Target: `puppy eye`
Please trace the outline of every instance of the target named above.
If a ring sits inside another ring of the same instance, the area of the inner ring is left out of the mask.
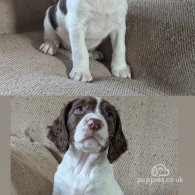
[[[107,116],[110,121],[113,121],[113,115],[111,111],[108,111],[107,114]]]
[[[81,105],[79,105],[74,111],[75,114],[79,114],[84,113],[84,107]]]

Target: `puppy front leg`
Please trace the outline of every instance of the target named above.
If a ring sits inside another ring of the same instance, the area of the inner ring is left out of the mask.
[[[120,26],[120,27],[110,34],[111,38],[111,39],[113,51],[112,58],[111,66],[112,74],[117,77],[127,78],[131,78],[130,67],[127,65],[126,60],[125,54],[126,50],[125,43],[125,39],[126,27],[125,20]]]
[[[71,27],[69,31],[70,36],[70,40],[72,53],[73,67],[69,75],[71,79],[72,79],[85,82],[89,82],[93,79],[92,78],[89,67],[89,55],[85,42],[85,32],[84,27]]]

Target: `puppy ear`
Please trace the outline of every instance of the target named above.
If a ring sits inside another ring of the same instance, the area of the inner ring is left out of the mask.
[[[63,153],[67,151],[69,146],[69,133],[67,128],[67,124],[68,114],[71,108],[74,101],[72,101],[65,105],[64,104],[64,108],[61,111],[60,115],[59,116],[55,121],[54,119],[53,125],[49,126],[48,125],[49,132],[47,136],[55,145],[59,150],[59,151]]]
[[[122,126],[121,121],[119,115],[115,109],[116,115],[116,124],[115,135],[111,137],[110,137],[108,153],[108,159],[110,163],[112,163],[117,160],[120,156],[122,154],[126,151],[128,146],[127,145],[127,141],[124,135],[122,130]]]

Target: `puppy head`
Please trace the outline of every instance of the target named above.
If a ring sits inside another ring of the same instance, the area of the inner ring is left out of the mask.
[[[53,141],[57,148],[62,152],[66,152],[70,144],[74,145],[75,148],[84,152],[97,153],[104,151],[108,149],[108,159],[110,163],[111,163],[118,159],[122,153],[124,153],[127,149],[127,142],[123,133],[120,118],[115,108],[111,104],[106,101],[99,98],[89,97],[83,97],[72,101],[65,105],[61,112],[60,116],[55,120],[52,126],[49,126],[49,131],[48,138]]]

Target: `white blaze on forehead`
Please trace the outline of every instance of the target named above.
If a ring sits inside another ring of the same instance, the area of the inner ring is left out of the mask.
[[[100,105],[102,101],[102,99],[98,97],[96,97],[97,103],[95,111],[95,113],[100,113]]]

